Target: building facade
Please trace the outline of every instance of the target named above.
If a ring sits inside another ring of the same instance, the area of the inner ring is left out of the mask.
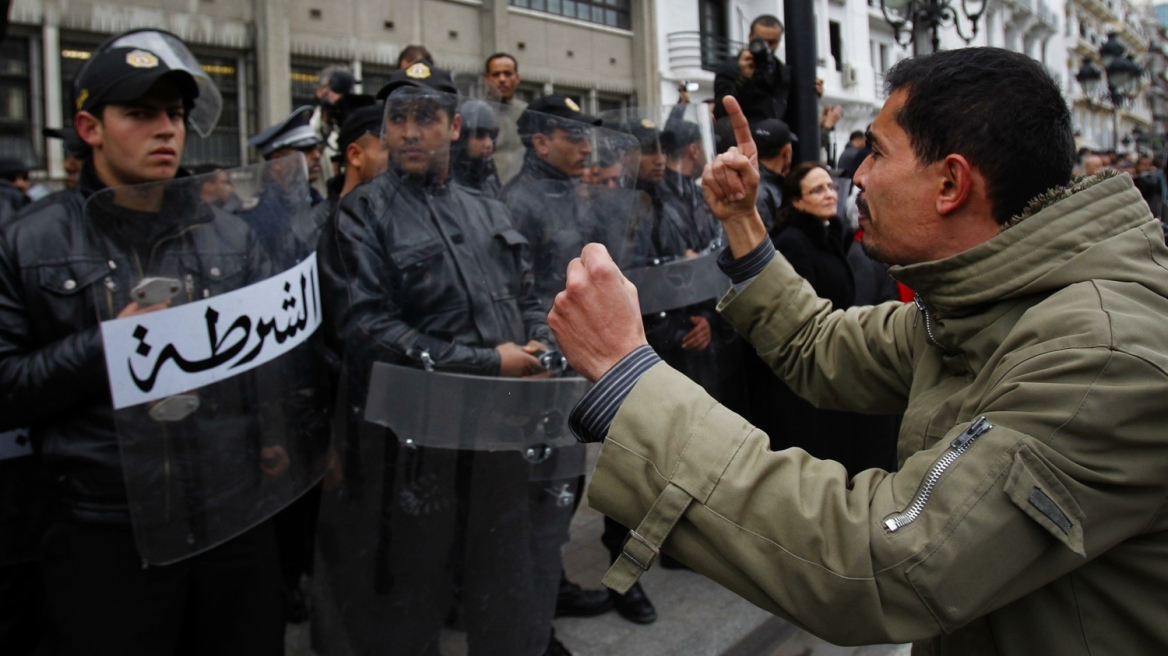
[[[638,102],[657,102],[655,33],[646,27],[654,24],[654,0],[212,0],[14,0],[9,38],[0,47],[0,152],[25,158],[41,176],[62,177],[60,142],[41,139],[40,128],[72,124],[72,80],[99,43],[112,34],[139,27],[165,28],[185,40],[225,97],[222,116],[214,134],[205,139],[191,135],[183,162],[234,165],[256,160],[246,143],[247,136],[287,115],[296,106],[312,103],[320,69],[330,64],[348,65],[367,91],[374,94],[395,68],[399,52],[410,44],[423,44],[433,53],[438,66],[452,70],[461,88],[477,85],[485,57],[503,50],[517,58],[523,83],[519,93],[528,98],[553,92],[571,95],[587,110],[599,111]]]
[[[942,27],[939,35],[942,49],[982,46],[1001,47],[1024,53],[1041,62],[1062,87],[1070,104],[1080,146],[1096,149],[1110,149],[1118,139],[1120,151],[1142,145],[1153,133],[1163,135],[1163,128],[1154,128],[1149,76],[1140,94],[1117,112],[1117,140],[1112,135],[1113,114],[1109,102],[1099,97],[1088,98],[1075,78],[1084,55],[1099,62],[1098,49],[1111,31],[1117,32],[1127,49],[1146,70],[1151,67],[1153,30],[1149,31],[1150,8],[1131,4],[1128,0],[989,0],[967,3],[970,10],[985,9],[975,27],[961,16],[961,33],[953,26]],[[842,106],[844,113],[833,134],[832,151],[839,152],[852,131],[866,129],[884,103],[884,73],[898,61],[913,54],[910,33],[897,33],[886,18],[880,0],[813,0],[816,14],[817,74],[824,82],[823,104]],[[667,102],[677,101],[679,81],[698,82],[699,90],[690,96],[696,101],[712,97],[715,63],[740,51],[747,36],[751,20],[762,13],[783,17],[783,0],[673,0],[669,12],[659,11],[656,31],[660,96]],[[924,53],[931,49],[931,34],[919,46]],[[1168,95],[1162,100],[1168,120]],[[967,43],[960,34],[972,37]]]

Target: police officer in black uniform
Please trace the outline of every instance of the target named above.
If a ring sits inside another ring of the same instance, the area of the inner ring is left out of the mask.
[[[344,197],[323,236],[322,280],[327,332],[344,353],[351,425],[341,452],[344,483],[355,488],[327,499],[320,543],[329,561],[325,595],[337,599],[346,642],[358,651],[413,655],[434,650],[439,630],[452,607],[460,608],[472,653],[512,656],[566,653],[550,633],[555,580],[549,596],[541,593],[533,571],[550,558],[557,573],[560,543],[536,549],[530,465],[518,452],[463,451],[399,445],[396,437],[370,442],[360,440],[360,423],[372,362],[381,361],[444,372],[513,377],[536,375],[543,371],[535,354],[555,344],[534,287],[525,238],[514,228],[504,204],[450,180],[450,148],[461,130],[456,91],[448,73],[421,61],[395,73],[378,95],[386,100],[385,140],[391,157],[388,171]],[[346,508],[368,494],[385,495],[378,517],[348,518]],[[384,467],[372,493],[358,491],[375,468]],[[379,554],[374,572],[356,569],[372,554]],[[375,446],[386,450],[374,463],[366,451]],[[362,538],[343,538],[363,529],[377,534]]]
[[[279,160],[301,152],[307,162],[310,204],[315,207],[325,199],[313,186],[321,174],[321,157],[319,136],[309,123],[313,112],[312,107],[304,106],[294,110],[285,120],[249,138],[249,144],[256,148],[267,161]],[[254,207],[246,209],[242,216],[258,235],[261,243],[272,258],[282,259],[293,253],[296,260],[312,251],[316,244],[302,242],[294,247],[284,242],[285,238],[296,235],[296,231],[289,231],[285,223],[290,215],[295,215],[285,201],[287,196],[274,186],[268,186]],[[295,262],[279,260],[278,265],[282,268]],[[311,221],[303,217],[296,217],[302,220]]]
[[[76,189],[55,194],[31,205],[19,219],[0,227],[0,430],[27,425],[50,480],[54,520],[43,540],[42,562],[51,648],[57,654],[169,654],[173,653],[275,655],[284,653],[277,562],[272,526],[268,521],[216,547],[167,566],[147,566],[135,544],[98,320],[101,314],[129,317],[166,308],[164,304],[142,307],[128,294],[144,274],[178,276],[179,261],[195,254],[190,274],[201,281],[214,278],[206,267],[230,265],[245,281],[262,279],[271,270],[251,231],[244,222],[200,202],[195,191],[183,196],[178,184],[160,199],[157,211],[116,206],[111,194],[98,194],[104,188],[170,180],[179,173],[189,113],[200,92],[191,71],[170,67],[162,56],[141,47],[100,48],[76,80],[76,130],[91,148]],[[204,390],[204,406],[239,403],[239,399]],[[221,425],[226,440],[238,426]],[[187,294],[202,298],[201,290],[192,287]]]
[[[477,99],[463,101],[459,108],[459,114],[462,119],[462,126],[458,140],[454,143],[451,154],[452,172],[455,180],[461,184],[476,189],[493,198],[497,198],[501,195],[502,186],[493,157],[500,131],[499,120],[494,108],[485,102]]]
[[[786,123],[777,119],[767,119],[751,123],[751,132],[757,146],[760,169],[760,180],[758,197],[755,203],[768,233],[773,233],[780,215],[782,204],[782,191],[786,174],[789,170],[792,162],[792,144],[799,140],[790,130]]]
[[[537,291],[546,311],[550,309],[556,294],[564,289],[568,262],[579,256],[585,244],[592,242],[610,244],[624,237],[607,234],[604,224],[593,210],[595,204],[578,189],[592,153],[589,126],[599,126],[602,120],[582,113],[577,103],[567,96],[555,94],[534,100],[517,120],[517,130],[526,150],[523,166],[518,174],[504,186],[502,198],[510,210],[516,226],[530,243]]]

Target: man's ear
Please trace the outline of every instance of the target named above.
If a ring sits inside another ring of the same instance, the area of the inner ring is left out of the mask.
[[[687,146],[687,156],[692,159],[696,160],[700,158],[702,152],[703,146],[700,142],[695,142]]]
[[[346,165],[351,168],[360,168],[363,164],[364,156],[364,152],[360,145],[354,141],[347,145],[345,152]]]
[[[456,114],[452,122],[451,141],[452,143],[458,140],[461,131],[462,121],[461,116]]]
[[[103,125],[100,118],[87,111],[78,111],[74,116],[74,127],[80,138],[92,148],[96,148],[100,146],[102,142]]]
[[[966,158],[958,154],[950,154],[935,165],[939,178],[939,188],[936,203],[936,210],[941,216],[946,216],[962,208],[969,202],[975,183],[975,171]]]
[[[546,156],[550,149],[550,139],[546,134],[540,133],[533,134],[531,139],[533,147],[540,156]]]

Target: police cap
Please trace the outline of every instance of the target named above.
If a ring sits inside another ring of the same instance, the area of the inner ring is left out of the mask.
[[[343,158],[348,146],[366,134],[370,134],[380,137],[383,131],[384,109],[379,103],[362,107],[352,111],[341,126],[338,139],[338,157]]]
[[[77,91],[75,106],[76,111],[89,111],[101,105],[125,103],[140,99],[156,82],[165,77],[172,81],[188,107],[192,106],[199,93],[198,85],[190,73],[182,70],[172,70],[163,59],[146,49],[134,47],[120,47],[95,54],[84,68],[75,84]]]
[[[589,126],[598,126],[602,124],[601,119],[584,114],[578,104],[571,98],[561,94],[553,94],[535,99],[520,116],[517,122],[517,128],[521,137],[527,138],[536,133],[548,134],[557,128],[575,132],[584,130]]]
[[[247,142],[254,147],[266,158],[279,150],[286,148],[301,149],[319,145],[319,137],[310,124],[313,108],[309,106],[303,106],[293,111],[290,115],[281,122],[251,137]]]
[[[389,81],[379,90],[376,96],[378,100],[384,100],[397,89],[404,87],[427,89],[449,94],[457,94],[458,90],[453,82],[449,72],[434,67],[425,61],[419,61],[405,69],[397,70],[389,77]]]
[[[90,148],[79,136],[74,128],[70,127],[62,128],[42,128],[42,134],[47,138],[60,139],[63,143],[65,153],[67,157],[83,158],[90,152]]]

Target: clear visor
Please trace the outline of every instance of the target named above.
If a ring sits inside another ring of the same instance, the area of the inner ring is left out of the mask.
[[[194,77],[199,90],[199,95],[188,118],[189,124],[201,137],[208,137],[218,122],[222,108],[222,97],[216,85],[204,71],[199,62],[179,38],[170,33],[152,30],[142,30],[128,33],[118,37],[106,45],[104,49],[124,47],[137,47],[150,51],[162,59],[170,69],[186,71]]]

